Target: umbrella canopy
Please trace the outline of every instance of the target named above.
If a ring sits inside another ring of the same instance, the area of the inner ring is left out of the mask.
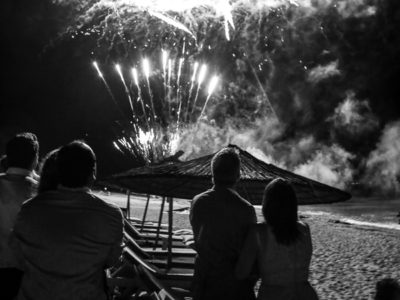
[[[191,199],[196,195],[203,192],[212,187],[211,172],[211,160],[215,153],[188,161],[168,162],[159,165],[147,166],[135,168],[122,173],[116,174],[104,179],[101,183],[107,186],[127,189],[134,193],[147,194],[186,199]],[[261,205],[263,194],[266,184],[278,177],[288,180],[293,186],[296,192],[298,199],[298,204],[319,204],[343,201],[350,199],[351,194],[325,184],[315,181],[280,168],[271,164],[266,163],[256,158],[249,153],[234,145],[229,145],[237,150],[241,159],[241,179],[237,186],[237,191],[246,199],[254,205]]]

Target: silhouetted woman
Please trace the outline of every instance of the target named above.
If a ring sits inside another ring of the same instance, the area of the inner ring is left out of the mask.
[[[296,300],[301,299],[310,300],[319,299],[308,281],[309,269],[312,253],[312,245],[309,225],[298,220],[297,207],[297,198],[293,187],[285,180],[278,178],[269,183],[264,192],[262,211],[266,222],[255,225],[249,232],[236,268],[236,275],[240,280],[249,277],[255,262],[262,281],[260,287],[257,299],[265,299],[272,300],[277,299]]]
[[[40,178],[39,182],[38,193],[41,193],[52,190],[56,190],[59,183],[58,171],[57,160],[57,155],[59,148],[51,151],[46,155],[41,164],[40,171]]]

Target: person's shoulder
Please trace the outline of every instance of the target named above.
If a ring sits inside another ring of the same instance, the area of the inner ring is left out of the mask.
[[[122,219],[122,212],[120,208],[116,205],[108,202],[99,197],[92,193],[87,193],[88,197],[90,197],[94,204],[99,208],[105,211],[110,214],[114,215],[114,216],[119,218],[120,216]]]
[[[254,208],[254,206],[247,200],[237,193],[235,193],[237,200],[238,200],[237,203],[240,207],[242,209],[248,212],[252,212],[251,213],[255,211]]]
[[[196,195],[195,197],[194,195],[193,201],[196,202],[200,200],[204,200],[209,199],[212,197],[215,192],[214,190],[210,189],[208,190],[207,190],[201,193]]]
[[[58,191],[54,190],[56,191],[48,191],[40,193],[35,196],[28,199],[22,204],[22,208],[33,207],[36,205],[42,204],[42,203],[48,201],[46,200],[51,200],[56,198],[58,194]]]

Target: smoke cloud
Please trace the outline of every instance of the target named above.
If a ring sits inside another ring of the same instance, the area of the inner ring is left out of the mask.
[[[312,82],[313,83],[317,83],[323,80],[331,77],[336,76],[341,74],[340,70],[338,68],[338,62],[337,60],[325,65],[319,65],[311,69],[310,70],[308,74],[308,81]]]
[[[353,176],[353,170],[350,163],[353,155],[343,149],[338,145],[325,145],[315,139],[312,135],[282,139],[285,133],[285,126],[273,118],[258,118],[252,126],[236,126],[232,123],[226,124],[222,127],[218,127],[215,123],[210,123],[202,122],[198,128],[191,128],[183,133],[178,148],[185,152],[185,158],[193,158],[208,154],[211,152],[216,151],[230,143],[235,144],[247,151],[259,159],[264,161],[292,171],[298,174],[341,188],[345,188],[352,182]]]
[[[387,125],[384,129],[379,142],[375,150],[371,152],[366,161],[366,173],[362,181],[366,185],[387,195],[400,194],[400,120]]]
[[[354,91],[348,91],[345,100],[338,105],[335,110],[333,115],[330,119],[333,123],[334,129],[343,133],[345,133],[353,137],[364,137],[368,134],[377,130],[379,126],[379,122],[377,118],[373,113],[367,100],[360,101],[356,99]]]

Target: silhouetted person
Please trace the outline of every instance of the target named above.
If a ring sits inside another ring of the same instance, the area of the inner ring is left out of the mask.
[[[12,138],[6,145],[7,165],[7,169],[5,174],[0,174],[0,276],[1,280],[0,299],[13,299],[17,294],[22,275],[22,271],[20,271],[14,254],[8,243],[11,229],[14,225],[17,215],[23,202],[34,195],[37,187],[37,182],[33,177],[33,169],[37,166],[39,146],[36,136],[31,133],[21,133]]]
[[[386,278],[377,282],[376,287],[376,289],[375,300],[400,300],[400,284],[395,280],[390,278]]]
[[[293,187],[285,180],[278,178],[269,183],[265,189],[262,208],[262,212],[265,219],[265,223],[256,224],[250,229],[236,269],[237,278],[245,278],[249,276],[254,265],[256,265],[261,279],[261,283],[257,299],[280,300],[313,300],[318,298],[314,290],[308,282],[309,269],[312,253],[312,244],[309,226],[298,220],[297,207],[297,198]]]
[[[46,155],[41,164],[40,169],[40,178],[39,182],[38,193],[42,193],[47,191],[56,190],[60,182],[58,171],[58,165],[57,156],[59,149],[56,149],[51,151]]]
[[[104,270],[114,264],[118,259],[121,253],[122,233],[122,214],[119,208],[104,201],[92,194],[89,188],[95,179],[96,167],[95,154],[88,145],[80,141],[75,141],[62,147],[57,154],[57,161],[60,184],[57,191],[47,191],[24,203],[18,216],[14,230],[15,248],[20,254],[25,266],[25,272],[17,299],[91,299],[102,300],[106,299]]]
[[[237,300],[255,299],[252,284],[247,280],[236,280],[234,271],[245,238],[250,225],[256,223],[255,211],[251,204],[241,197],[235,190],[235,186],[240,178],[240,157],[234,148],[224,148],[213,157],[211,165],[214,186],[209,190],[194,197],[190,212],[190,220],[193,230],[196,250],[198,254],[196,258],[193,285],[194,300],[213,299],[224,299]]]

